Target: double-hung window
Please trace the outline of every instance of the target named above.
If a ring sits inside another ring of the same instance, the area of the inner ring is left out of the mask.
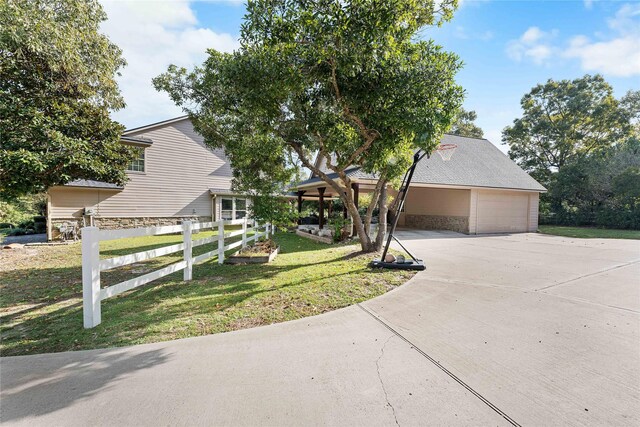
[[[145,152],[143,147],[133,147],[136,154],[136,158],[132,161],[128,165],[126,170],[132,172],[145,172]]]
[[[247,216],[247,201],[245,198],[231,197],[221,197],[221,219],[226,220],[241,219]]]

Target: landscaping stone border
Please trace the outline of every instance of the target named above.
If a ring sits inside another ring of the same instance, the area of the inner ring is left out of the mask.
[[[272,262],[275,258],[279,252],[280,247],[279,246],[267,256],[246,256],[240,255],[241,250],[236,252],[232,255],[226,258],[225,262],[229,264],[260,264]]]

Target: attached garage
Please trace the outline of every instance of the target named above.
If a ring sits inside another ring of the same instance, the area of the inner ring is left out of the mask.
[[[531,231],[536,231],[537,225],[538,193],[502,191],[476,191],[477,196],[475,217],[475,233],[479,234],[492,233],[501,233]],[[531,211],[535,210],[535,214]]]
[[[408,228],[436,230],[448,230],[470,234],[536,232],[538,223],[539,194],[547,190],[488,140],[450,135],[444,135],[441,144],[456,144],[456,149],[450,161],[445,161],[438,155],[423,159],[416,168],[399,221],[399,225]],[[377,181],[376,176],[364,172],[357,167],[346,171],[353,185],[354,195],[372,191]],[[326,183],[317,177],[313,176],[297,186],[298,194],[308,198],[317,197],[318,189],[326,197],[336,197]],[[339,180],[337,175],[324,168],[330,178]]]

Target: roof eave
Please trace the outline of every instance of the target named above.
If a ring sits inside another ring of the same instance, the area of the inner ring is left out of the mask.
[[[153,143],[152,139],[144,138],[132,137],[123,135],[120,139],[121,142],[127,145],[137,146],[142,147],[147,147],[151,146]]]
[[[147,125],[125,130],[122,135],[127,135],[134,132],[138,132],[161,126],[188,119],[188,115],[181,116],[165,120]]]
[[[97,190],[110,191],[119,192],[124,190],[124,186],[112,187],[105,187],[86,185],[55,185],[57,186],[53,186],[50,188],[67,189],[79,189],[88,190],[86,189]]]

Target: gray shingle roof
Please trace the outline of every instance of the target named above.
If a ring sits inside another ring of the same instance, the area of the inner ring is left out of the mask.
[[[232,195],[241,194],[239,193],[233,192],[231,189],[227,188],[209,188],[209,190],[210,194],[223,195]]]
[[[443,161],[436,152],[429,159],[425,158],[418,164],[412,182],[422,184],[463,186],[540,191],[547,190],[488,140],[447,134],[442,137],[441,144],[456,144],[457,148],[450,161]],[[348,169],[348,177],[358,179],[377,179],[374,175],[363,172],[358,168]],[[313,177],[297,185],[304,185],[321,181],[319,177]],[[337,173],[328,174],[332,179],[337,178]]]
[[[120,190],[124,189],[124,187],[116,184],[109,183],[92,180],[85,180],[81,179],[77,180],[65,184],[65,186],[74,187],[94,188]]]
[[[354,167],[345,171],[346,174],[349,178],[367,180],[373,180],[377,179],[377,175],[367,173],[363,171],[358,167]],[[318,182],[324,182],[321,178],[317,177],[313,177],[301,182],[297,185],[303,185],[310,184]],[[338,174],[334,172],[330,173],[326,173],[328,177],[333,180],[338,178]]]

